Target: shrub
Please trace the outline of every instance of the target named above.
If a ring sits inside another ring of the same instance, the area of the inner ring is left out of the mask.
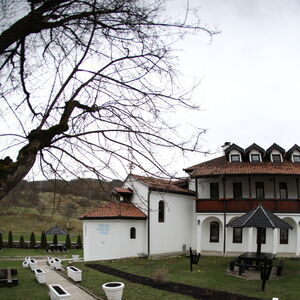
[[[47,247],[47,239],[46,235],[44,231],[42,231],[41,238],[41,243],[40,248],[42,249],[46,249]]]
[[[162,267],[154,271],[152,278],[157,284],[161,285],[165,285],[167,283],[168,279],[168,270],[166,268]]]
[[[77,249],[82,249],[83,245],[82,247],[82,240],[80,235],[78,235],[77,240],[77,244],[76,242],[77,246],[76,245]]]
[[[0,249],[4,248],[3,247],[3,239],[2,232],[0,232]]]
[[[13,236],[11,231],[9,231],[8,238],[8,248],[13,248]]]
[[[71,243],[70,235],[68,233],[66,236],[65,245],[67,249],[71,249],[72,246]]]
[[[24,236],[22,235],[21,237],[20,235],[19,248],[25,248]]]
[[[35,244],[36,246],[36,241],[34,232],[31,232],[30,239],[30,248],[34,248]]]
[[[57,245],[58,241],[57,235],[55,234],[54,233],[53,240],[53,244]]]

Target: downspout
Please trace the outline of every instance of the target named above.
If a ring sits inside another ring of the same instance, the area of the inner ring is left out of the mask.
[[[151,191],[149,187],[148,189],[147,206],[147,213],[148,217],[147,228],[147,254],[149,258],[150,255],[150,197]]]
[[[223,250],[223,254],[227,253],[226,252],[226,213],[227,209],[226,196],[226,188],[225,179],[224,177],[222,178],[223,184],[223,195],[224,201],[223,199],[224,203],[224,233]]]

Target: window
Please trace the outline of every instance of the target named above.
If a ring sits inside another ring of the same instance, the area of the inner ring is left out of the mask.
[[[233,198],[236,199],[241,199],[242,197],[242,183],[240,182],[234,182],[233,185]]]
[[[135,227],[131,227],[130,230],[130,239],[136,239],[136,228]]]
[[[219,199],[219,184],[217,183],[210,183],[210,198],[213,199]]]
[[[281,163],[281,155],[279,154],[272,154],[272,159],[273,163]]]
[[[280,229],[280,244],[288,244],[288,229]]]
[[[296,163],[300,163],[300,155],[293,155],[293,162]]]
[[[242,243],[242,228],[234,227],[233,230],[233,243]]]
[[[261,228],[261,244],[265,244],[266,242],[266,228]],[[258,234],[257,236],[257,244],[258,242]]]
[[[256,182],[256,198],[261,199],[263,199],[265,197],[264,192],[264,183],[262,182]]]
[[[251,154],[251,162],[260,162],[260,155],[258,154]]]
[[[287,187],[287,183],[285,182],[279,182],[279,193],[280,199],[286,199],[288,198]]]
[[[229,156],[231,157],[230,158],[231,162],[240,162],[240,155],[238,154],[233,154]]]
[[[210,242],[214,243],[218,243],[219,241],[219,222],[216,221],[212,221],[210,224]]]
[[[160,200],[162,201],[159,201],[158,208],[158,222],[163,223],[165,220],[165,205],[164,201]]]

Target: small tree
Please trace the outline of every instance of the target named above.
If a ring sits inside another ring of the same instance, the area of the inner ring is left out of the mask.
[[[70,218],[75,214],[77,210],[77,206],[73,203],[71,202],[69,202],[65,204],[66,205],[62,207],[60,211],[61,211],[61,214],[67,218],[67,228],[69,228]]]
[[[20,235],[19,248],[25,248],[24,236],[22,235],[21,237]]]
[[[11,231],[9,231],[8,240],[8,248],[13,248],[13,236]]]
[[[65,245],[67,249],[71,249],[72,248],[70,236],[68,233],[66,236]]]
[[[0,249],[4,248],[3,247],[3,239],[2,232],[0,232]]]
[[[77,240],[77,247],[78,249],[82,249],[82,240],[80,235],[78,235]]]
[[[57,245],[58,241],[57,236],[58,235],[54,234],[53,239],[53,244]]]
[[[36,246],[36,241],[34,232],[31,232],[30,239],[30,248],[34,248],[35,244]]]
[[[46,249],[47,247],[47,239],[46,235],[44,231],[42,231],[41,238],[41,243],[40,248],[42,249]]]

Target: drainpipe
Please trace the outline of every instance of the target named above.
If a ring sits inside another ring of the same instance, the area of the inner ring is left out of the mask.
[[[150,255],[150,197],[151,191],[149,187],[148,189],[147,206],[147,213],[148,217],[147,228],[147,252],[149,258]]]
[[[226,212],[227,208],[226,197],[226,188],[225,179],[224,177],[222,178],[223,184],[223,189],[224,205],[224,233],[223,250],[223,254],[225,254],[226,250]]]

